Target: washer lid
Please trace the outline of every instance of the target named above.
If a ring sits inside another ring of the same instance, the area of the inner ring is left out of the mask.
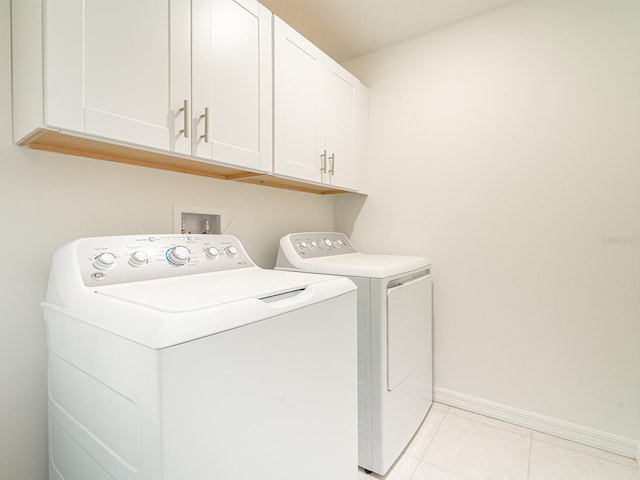
[[[318,258],[302,259],[296,259],[295,268],[290,269],[304,272],[359,277],[384,278],[423,268],[429,267],[431,262],[425,257],[368,254],[358,252]]]
[[[159,311],[170,313],[191,312],[253,298],[261,299],[303,288],[311,284],[327,280],[325,278],[312,275],[299,275],[254,267],[239,270],[209,273],[108,286],[95,289],[95,293],[133,304]]]

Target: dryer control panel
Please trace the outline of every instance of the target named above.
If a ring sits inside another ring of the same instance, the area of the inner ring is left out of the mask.
[[[345,234],[336,232],[307,232],[305,233],[295,233],[287,236],[287,240],[298,256],[302,258],[316,258],[353,253],[357,253],[357,251],[350,242]]]
[[[229,270],[256,266],[249,257],[238,239],[229,235],[177,235],[150,235],[103,237],[77,240],[77,252],[78,264],[83,283],[87,286],[99,286],[185,275]]]

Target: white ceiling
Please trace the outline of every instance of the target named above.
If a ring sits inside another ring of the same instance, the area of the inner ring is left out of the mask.
[[[270,10],[310,40],[335,60],[341,62],[418,35],[473,17],[518,1],[519,0],[259,0]]]

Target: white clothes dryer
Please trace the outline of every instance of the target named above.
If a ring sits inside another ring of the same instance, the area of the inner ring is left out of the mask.
[[[353,480],[357,479],[356,288],[348,279],[265,270],[254,265],[237,239],[227,235],[145,235],[80,239],[62,247],[55,253],[44,310],[49,356],[49,478],[99,480],[201,480],[205,479],[266,480]]]
[[[432,403],[432,292],[429,260],[421,257],[364,254],[356,250],[345,234],[332,232],[291,233],[281,238],[275,269],[343,276],[356,283],[358,290],[358,462],[363,469],[385,475],[407,446],[424,419]]]

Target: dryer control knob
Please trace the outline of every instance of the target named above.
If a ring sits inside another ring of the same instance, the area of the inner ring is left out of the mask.
[[[98,269],[105,270],[111,268],[115,265],[116,259],[115,255],[109,252],[103,252],[95,257],[93,265]]]
[[[130,256],[129,260],[129,264],[135,267],[138,267],[144,265],[148,263],[148,256],[145,252],[141,251],[136,251]]]
[[[213,260],[214,258],[215,260],[218,256],[218,252],[217,248],[213,247],[209,247],[204,250],[204,252],[206,257]]]
[[[190,251],[184,246],[179,245],[174,247],[173,247],[167,251],[166,257],[169,263],[176,265],[183,265],[187,264],[190,260]]]
[[[238,249],[234,246],[230,246],[225,249],[225,251],[226,255],[230,257],[235,257],[238,253]]]

